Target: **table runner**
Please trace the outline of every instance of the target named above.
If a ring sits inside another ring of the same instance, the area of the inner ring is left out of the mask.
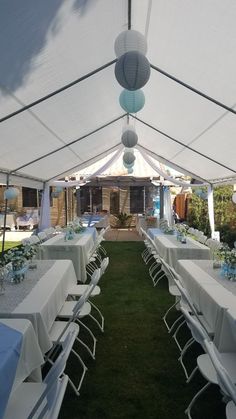
[[[25,279],[21,282],[16,284],[9,281],[4,282],[5,293],[0,296],[0,313],[8,312],[12,312],[23,300],[31,291],[40,279],[53,265],[56,262],[51,260],[44,261],[36,260],[33,262],[37,263],[37,268],[33,270],[28,270],[25,275]]]

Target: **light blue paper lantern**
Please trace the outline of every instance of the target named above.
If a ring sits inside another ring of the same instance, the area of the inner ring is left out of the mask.
[[[59,186],[57,186],[55,187],[55,191],[58,195],[59,194],[63,191],[63,187]]]
[[[149,79],[150,75],[150,66],[149,62],[145,56],[137,51],[131,51],[124,54],[120,57],[116,63],[115,68],[115,75],[118,82],[122,87],[126,89],[131,91],[140,89],[146,84]]]
[[[19,190],[16,188],[11,187],[11,188],[6,189],[4,193],[4,199],[7,200],[15,199],[19,194]]]
[[[121,141],[124,146],[128,148],[132,148],[133,147],[137,144],[138,140],[138,137],[135,131],[131,129],[129,129],[122,133]]]
[[[121,92],[119,99],[120,106],[127,112],[130,113],[136,113],[142,109],[145,103],[145,97],[143,92],[144,91],[140,90],[131,91],[126,89]]]
[[[128,167],[128,174],[132,174],[134,170],[133,169],[131,166],[129,169]]]
[[[146,55],[147,51],[147,42],[145,36],[139,32],[135,30],[125,30],[118,35],[115,41],[114,47],[115,53],[118,58],[127,52],[132,51],[137,51],[145,55]]]
[[[135,156],[132,152],[128,151],[129,152],[125,152],[123,156],[123,163],[127,164],[128,165],[132,164],[132,162],[133,164],[135,160]]]

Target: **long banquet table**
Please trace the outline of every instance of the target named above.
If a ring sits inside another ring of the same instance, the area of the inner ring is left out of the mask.
[[[11,392],[15,390],[18,385],[31,375],[31,379],[41,380],[41,373],[40,367],[44,361],[42,353],[38,344],[36,336],[32,325],[30,321],[25,319],[0,319],[0,351],[1,355],[0,360],[0,419],[3,418],[5,409]]]
[[[236,284],[221,276],[220,269],[213,269],[213,260],[179,260],[176,271],[177,270],[196,307],[204,316],[214,333],[214,340],[217,346],[221,350],[236,350],[236,337],[234,340],[234,335],[236,336]],[[230,329],[232,333],[232,320],[229,319],[228,311],[233,312],[235,332],[230,334]]]
[[[41,244],[39,248],[39,258],[44,259],[69,259],[73,262],[76,275],[78,280],[85,283],[87,278],[86,273],[86,266],[89,261],[89,256],[93,247],[94,247],[97,236],[97,232],[95,228],[91,227],[86,229],[83,233],[76,234],[74,238],[70,240],[65,241],[63,233],[53,237]]]
[[[0,295],[0,318],[20,318],[29,319],[32,324],[38,340],[42,353],[46,353],[52,346],[52,342],[50,338],[50,330],[55,319],[67,297],[69,288],[77,283],[77,279],[75,273],[72,261],[68,260],[45,261],[37,260],[37,269],[33,270],[28,270],[24,281],[14,285],[7,282],[6,287],[5,294]]]
[[[158,253],[164,260],[166,262],[172,267],[173,267],[175,270],[179,259],[210,259],[210,249],[206,246],[196,241],[189,237],[186,238],[186,243],[182,243],[178,241],[175,235],[166,234],[160,235],[154,235],[154,239]]]

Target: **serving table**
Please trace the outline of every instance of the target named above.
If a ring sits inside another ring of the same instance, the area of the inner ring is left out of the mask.
[[[38,340],[42,353],[46,353],[52,346],[52,342],[50,336],[50,330],[54,321],[62,307],[68,295],[69,288],[77,283],[76,277],[73,264],[70,260],[42,261],[38,260],[37,263],[38,268],[34,270],[28,270],[24,281],[14,285],[10,283],[6,284],[5,294],[0,295],[0,318],[20,318],[29,319],[32,324]]]
[[[0,418],[3,418],[5,409],[11,392],[15,390],[18,385],[31,375],[31,380],[41,381],[41,372],[40,367],[44,362],[43,356],[37,341],[37,338],[32,325],[30,321],[25,319],[0,319],[0,351],[1,355],[0,360]]]
[[[88,264],[91,251],[93,249],[96,240],[98,236],[96,228],[92,227],[87,229],[83,232],[75,235],[75,237],[71,240],[65,240],[63,234],[60,234],[49,239],[42,243],[39,247],[39,259],[69,259],[73,262],[75,271],[78,281],[85,282],[87,278],[86,271],[86,265]]]

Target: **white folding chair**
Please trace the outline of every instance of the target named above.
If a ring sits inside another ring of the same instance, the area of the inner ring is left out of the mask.
[[[37,234],[39,239],[40,239],[40,242],[45,242],[43,241],[47,240],[47,234],[43,231],[42,231]]]
[[[191,410],[196,401],[203,392],[212,384],[219,385],[225,396],[229,396],[236,402],[236,390],[235,386],[236,380],[236,353],[231,352],[227,353],[223,352],[219,353],[214,343],[209,340],[207,336],[205,339],[201,343],[206,353],[202,355],[198,356],[197,361],[199,370],[207,382],[194,396],[185,412],[190,419],[192,419]],[[232,405],[228,407],[228,413],[231,414],[232,412]]]
[[[30,245],[35,244],[39,244],[40,242],[40,240],[38,236],[36,235],[32,235],[29,239],[29,243]]]
[[[89,327],[84,324],[81,320],[83,317],[88,316],[94,320],[97,325],[98,321],[91,314],[91,304],[87,301],[92,291],[97,284],[100,278],[100,270],[96,270],[93,274],[89,285],[85,292],[78,301],[66,301],[58,314],[58,319],[69,319],[73,318],[73,321],[82,325],[84,329],[86,329],[92,339],[93,343],[92,351],[83,341],[83,344],[93,359],[95,359],[96,345],[96,339]]]
[[[226,363],[225,354],[220,353],[217,349],[213,342],[206,341],[205,344],[206,350],[210,358],[215,370],[217,377],[218,384],[221,390],[225,396],[224,399],[228,399],[232,400],[227,404],[226,409],[226,419],[236,419],[236,390],[235,383],[236,385],[235,379],[236,377],[235,372],[235,354],[228,354],[228,358]],[[228,369],[226,369],[223,363],[227,364]],[[233,374],[231,373],[233,369]]]
[[[90,312],[90,317],[93,317],[94,320],[98,325],[101,331],[104,332],[104,317],[101,312],[99,308],[91,301],[91,297],[93,297],[100,294],[101,290],[99,286],[97,285],[96,285],[90,294],[89,300],[88,300],[91,305],[97,313],[99,315],[100,321],[98,321]],[[90,285],[84,285],[86,284],[80,285],[73,285],[69,290],[68,295],[73,297],[75,298],[81,296],[86,290]],[[101,264],[101,267],[99,271],[100,272],[100,276],[98,280],[99,281],[104,273],[109,262],[109,258],[107,257],[105,258],[104,258]],[[93,277],[94,273],[91,277],[91,282],[93,281]]]
[[[72,337],[69,333],[64,343],[62,351],[49,371],[43,382],[24,382],[17,387],[10,397],[4,417],[4,419],[57,419],[60,411],[61,406],[68,382],[68,375],[63,374],[69,354],[68,349]]]

